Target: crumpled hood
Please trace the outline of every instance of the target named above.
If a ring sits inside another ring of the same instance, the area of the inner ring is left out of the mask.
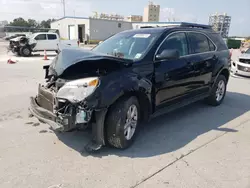
[[[25,36],[20,36],[12,39],[9,40],[11,41],[15,41],[13,42],[21,41],[19,40]]]
[[[118,58],[118,57],[111,56],[93,51],[89,50],[82,49],[78,47],[69,47],[71,48],[66,48],[62,49],[60,53],[57,56],[52,62],[50,66],[50,70],[49,75],[53,74],[52,72],[56,73],[56,76],[60,76],[66,69],[78,63],[83,63],[87,61],[104,60],[113,60],[117,62],[118,63],[123,63],[127,64],[132,62],[132,60]]]
[[[244,53],[238,57],[240,58],[238,59],[250,59],[250,54],[248,53]]]

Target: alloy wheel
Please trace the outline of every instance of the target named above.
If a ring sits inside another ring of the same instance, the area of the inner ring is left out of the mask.
[[[225,87],[225,82],[222,80],[221,79],[218,83],[216,93],[216,100],[217,102],[221,101],[224,95],[226,86]]]
[[[135,106],[134,104],[130,106],[127,112],[125,125],[124,128],[124,135],[127,140],[130,140],[133,136],[135,132],[138,121],[138,110],[136,106],[136,104]]]

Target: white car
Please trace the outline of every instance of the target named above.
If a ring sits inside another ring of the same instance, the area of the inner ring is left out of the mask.
[[[250,48],[247,50],[239,56],[238,60],[237,60],[233,62],[232,63],[231,68],[231,72],[234,74],[245,76],[249,76],[250,78]]]
[[[53,51],[58,52],[60,49],[70,47],[78,47],[78,43],[77,40],[60,40],[59,34],[55,33],[49,33],[51,32],[45,33],[46,32],[42,33],[35,33],[27,37],[23,36],[14,38],[10,40],[9,49],[10,50],[15,53],[18,53],[19,55],[27,57],[31,55],[32,52],[42,51],[46,50],[47,51]]]
[[[77,41],[78,40],[60,40],[59,35],[56,33],[35,33],[29,37],[30,43],[36,43],[35,47],[33,49],[34,53],[36,51],[44,51],[42,50],[51,51],[58,51],[58,47],[61,45],[65,45],[74,46],[74,47],[78,46]]]

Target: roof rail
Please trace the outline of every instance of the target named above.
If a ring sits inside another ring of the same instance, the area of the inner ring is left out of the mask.
[[[192,27],[206,29],[212,29],[212,26],[211,25],[199,24],[195,23],[183,22],[171,22],[164,24],[164,26],[158,26],[160,25],[152,26],[142,26],[139,28],[148,28],[163,27],[175,26],[184,27]]]
[[[183,27],[194,27],[206,29],[210,29],[213,27],[211,25],[199,24],[195,23],[181,22],[180,21],[180,26]]]

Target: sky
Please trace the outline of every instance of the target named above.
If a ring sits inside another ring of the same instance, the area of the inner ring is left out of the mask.
[[[204,1],[198,0],[155,0],[154,3],[161,5],[160,21],[168,21],[168,18],[173,19],[174,17],[176,21],[183,21],[200,23],[204,24],[208,24],[209,15],[216,13],[226,13],[230,16],[232,16],[230,31],[229,35],[232,36],[236,35],[239,36],[250,36],[250,0],[242,0],[238,1],[232,0],[208,0]],[[30,18],[40,20],[51,18],[59,18],[63,17],[63,11],[62,0],[0,0],[0,20],[6,20],[10,21],[17,17],[22,17],[26,19]],[[65,0],[66,4],[66,16],[75,16],[80,17],[93,16],[95,11],[112,14],[115,13],[126,16],[129,15],[143,15],[143,9],[148,4],[148,0],[74,0]]]

